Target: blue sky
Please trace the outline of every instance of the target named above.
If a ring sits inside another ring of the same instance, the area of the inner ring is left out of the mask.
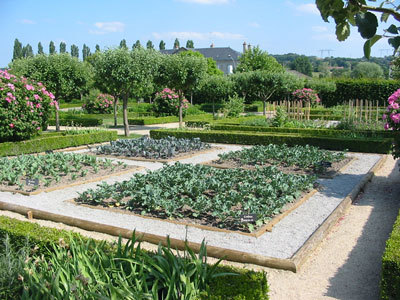
[[[313,1],[299,0],[91,0],[0,0],[0,25],[2,29],[0,53],[0,67],[4,67],[11,61],[14,39],[18,38],[23,45],[30,44],[37,53],[37,43],[41,42],[47,53],[50,40],[54,41],[58,50],[59,43],[65,41],[69,52],[71,44],[77,44],[81,52],[84,42],[94,52],[95,45],[99,44],[102,49],[118,46],[122,39],[126,39],[129,48],[138,38],[144,46],[150,39],[158,50],[159,40],[164,40],[168,49],[172,48],[175,37],[179,39],[182,47],[189,38],[194,41],[195,47],[209,47],[212,42],[217,47],[229,47],[241,52],[243,42],[258,45],[271,54],[300,53],[298,54],[321,56],[321,49],[329,49],[332,56],[361,57],[363,41],[359,36],[356,28],[352,28],[352,35],[344,42],[337,42],[335,35],[334,23],[324,23]],[[372,56],[390,55],[388,41],[380,41],[373,48]],[[326,50],[322,55],[327,56]]]

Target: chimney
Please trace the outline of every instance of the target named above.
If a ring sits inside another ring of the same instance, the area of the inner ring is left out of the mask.
[[[249,42],[247,50],[248,49],[250,51],[252,46],[251,45]]]
[[[247,44],[245,41],[243,44],[243,53],[245,53],[247,49]]]
[[[214,44],[213,42],[210,46],[210,48],[214,48]]]

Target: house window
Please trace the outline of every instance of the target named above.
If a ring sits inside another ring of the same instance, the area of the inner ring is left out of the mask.
[[[233,72],[233,66],[232,65],[228,65],[228,74],[232,74]]]

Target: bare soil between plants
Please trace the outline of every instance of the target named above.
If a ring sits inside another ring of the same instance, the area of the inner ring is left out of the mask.
[[[214,160],[203,164],[213,167],[225,169],[240,168],[249,170],[253,170],[257,167],[262,167],[275,166],[279,170],[285,173],[291,174],[308,175],[315,175],[320,178],[332,178],[339,174],[341,170],[347,166],[351,162],[356,158],[350,156],[340,161],[334,162],[328,167],[323,169],[322,171],[317,171],[319,170],[313,168],[309,168],[303,169],[296,166],[287,166],[283,164],[274,164],[270,163],[260,164],[255,165],[243,164],[236,160]]]
[[[38,193],[53,190],[65,188],[77,184],[82,184],[102,180],[108,178],[106,177],[114,176],[125,173],[137,171],[140,167],[132,166],[114,165],[114,170],[111,170],[111,168],[100,168],[96,173],[91,166],[82,166],[79,172],[87,172],[85,176],[80,176],[78,173],[75,179],[72,178],[72,175],[60,174],[60,179],[57,183],[52,177],[48,176],[39,181],[39,184],[37,185],[32,184],[26,185],[26,180],[32,178],[22,177],[20,181],[23,185],[22,189],[17,185],[9,185],[2,183],[0,185],[0,191],[4,191],[18,193]],[[43,180],[50,180],[52,180],[50,184],[46,185]]]

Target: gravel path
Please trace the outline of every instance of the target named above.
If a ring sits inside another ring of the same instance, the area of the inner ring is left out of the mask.
[[[390,158],[383,166],[349,210],[339,221],[331,232],[306,262],[298,273],[235,263],[229,263],[237,266],[267,271],[271,300],[286,299],[341,299],[345,300],[378,299],[381,262],[381,258],[385,243],[391,231],[400,206],[399,198],[400,190],[400,174],[395,166],[395,161]],[[90,232],[58,223],[40,220],[33,221],[43,225],[63,229],[71,229],[94,238],[112,240],[116,238],[100,233]],[[8,211],[0,211],[0,215],[5,215],[19,219],[26,219],[22,216]],[[152,249],[156,248],[153,244],[144,243],[143,247]]]
[[[360,194],[357,200],[340,220],[318,248],[307,261],[299,273],[293,273],[286,271],[267,269],[271,300],[296,299],[308,300],[325,299],[360,300],[379,299],[379,286],[382,254],[394,222],[398,214],[400,206],[400,174],[394,160],[390,158],[367,186],[363,194]]]

